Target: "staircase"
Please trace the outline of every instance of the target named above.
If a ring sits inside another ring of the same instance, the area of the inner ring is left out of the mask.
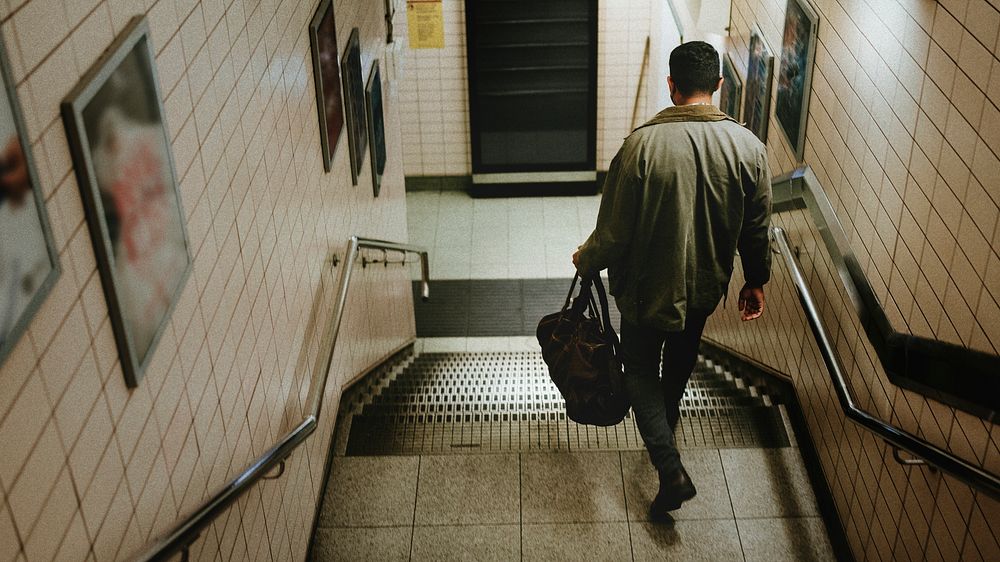
[[[563,400],[550,380],[540,352],[508,351],[504,352],[462,352],[409,354],[398,358],[344,393],[338,421],[335,454],[343,456],[380,455],[451,454],[494,452],[600,450],[636,450],[644,448],[631,415],[615,427],[603,428],[579,425],[566,418]],[[707,357],[700,357],[684,396],[676,436],[680,448],[769,448],[790,446],[785,409],[762,390]]]

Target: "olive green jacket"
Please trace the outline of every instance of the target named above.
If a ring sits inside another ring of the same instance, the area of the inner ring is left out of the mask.
[[[770,278],[770,256],[768,235],[771,207],[771,186],[765,146],[748,130],[711,105],[690,105],[666,109],[628,136],[611,164],[605,182],[596,228],[580,250],[578,270],[588,275],[609,268],[610,288],[623,318],[631,322],[667,331],[683,330],[687,309],[713,311],[728,288],[737,248],[741,256],[746,283],[762,287]]]

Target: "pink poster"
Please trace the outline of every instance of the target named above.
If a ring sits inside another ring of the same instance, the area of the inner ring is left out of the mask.
[[[176,303],[190,270],[190,259],[176,179],[144,19],[135,19],[106,57],[98,62],[64,104],[81,188],[125,374],[129,384],[137,384]]]

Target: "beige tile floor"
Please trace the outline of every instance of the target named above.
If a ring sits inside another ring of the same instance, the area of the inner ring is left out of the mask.
[[[621,451],[390,457],[338,457],[334,461],[313,550],[313,561],[365,560],[623,560],[741,560],[794,561],[835,559],[796,448],[778,449],[686,450],[682,456],[700,493],[674,514],[674,524],[649,523],[646,508],[656,491],[656,478],[643,451]]]

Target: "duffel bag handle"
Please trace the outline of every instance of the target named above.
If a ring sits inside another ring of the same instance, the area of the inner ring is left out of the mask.
[[[592,315],[597,317],[611,341],[616,353],[620,343],[616,332],[611,323],[608,297],[599,273],[592,276],[581,276],[579,272],[576,272],[572,281],[569,293],[563,307],[564,312],[569,306],[578,279],[581,280],[579,297],[574,301],[574,307],[580,312],[589,307]],[[597,300],[593,296],[592,288],[596,288]]]
[[[565,312],[570,306],[571,300],[573,303],[573,309],[578,313],[583,313],[589,307],[592,311],[596,313],[596,305],[591,288],[593,283],[591,278],[582,276],[577,272],[574,276],[568,293],[561,312]],[[574,292],[578,280],[580,280],[580,285],[579,294],[576,299],[573,299]]]
[[[616,332],[611,324],[608,298],[602,281],[599,274],[583,277],[577,270],[572,280],[571,285],[563,306],[562,311],[564,312],[569,308],[578,279],[580,282],[580,293],[578,298],[575,302],[582,308],[589,307],[599,318],[606,332],[611,336],[613,343],[617,348],[619,341]],[[597,289],[598,300],[595,300],[591,289],[592,287]]]
[[[573,296],[577,281],[580,279],[580,274],[577,272],[574,276],[568,293],[561,311],[565,312],[569,308],[570,302]]]

